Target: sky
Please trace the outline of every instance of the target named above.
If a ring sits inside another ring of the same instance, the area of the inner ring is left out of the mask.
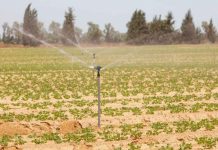
[[[87,29],[87,22],[91,21],[100,25],[101,29],[103,29],[105,24],[111,22],[115,29],[121,32],[127,32],[126,24],[130,19],[134,10],[139,9],[143,10],[146,14],[146,20],[151,21],[154,16],[160,14],[164,17],[169,11],[173,12],[174,18],[176,22],[175,27],[179,28],[184,17],[184,16],[188,9],[191,9],[194,20],[196,26],[201,26],[201,21],[207,21],[211,18],[213,18],[215,26],[218,27],[218,0],[0,0],[0,25],[7,21],[10,25],[14,21],[23,22],[23,17],[24,11],[28,4],[32,2],[32,7],[38,9],[38,20],[44,23],[47,28],[52,20],[62,23],[64,19],[64,13],[69,7],[73,8],[76,19],[76,25],[84,31],[88,30]]]

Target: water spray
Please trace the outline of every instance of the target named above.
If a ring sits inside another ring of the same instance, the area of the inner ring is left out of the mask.
[[[86,63],[80,59],[74,56],[73,56],[69,53],[64,50],[53,45],[37,38],[33,35],[17,28],[14,29],[20,32],[20,33],[29,37],[47,46],[58,50],[58,51],[72,60],[75,60],[79,62],[84,66],[89,67],[91,69],[93,69],[93,76],[95,75],[95,71],[97,71],[97,77],[98,95],[98,126],[100,129],[101,125],[101,85],[100,81],[101,73],[100,75],[101,71],[102,71],[111,67],[119,63],[121,59],[119,59],[119,60],[109,64],[104,67],[98,66],[96,64],[96,55],[95,53],[91,53],[90,51],[82,49],[78,42],[76,43],[69,39],[67,39],[68,41],[73,43],[76,46],[82,51],[86,53],[87,54],[92,54],[93,62],[92,61],[92,66],[88,66],[87,63]],[[126,54],[125,56],[127,56]]]
[[[94,52],[93,54],[93,66],[95,67],[96,60],[96,56]],[[94,79],[95,72],[94,68],[93,71],[93,77]]]
[[[86,55],[92,56],[92,66],[88,67],[92,69],[93,69],[93,79],[94,77],[95,72],[96,60],[96,54],[89,51],[90,50],[85,49],[80,46],[79,41],[76,35],[75,34],[75,38],[76,42],[75,42],[72,40],[66,37],[61,33],[58,33],[58,35],[65,39],[70,43],[77,47],[78,49],[79,47],[79,50],[83,53],[88,54]]]
[[[75,38],[76,42],[75,42],[72,40],[66,37],[61,33],[58,33],[58,35],[65,39],[71,44],[72,44],[78,48],[82,53],[85,53],[89,55],[92,55],[92,53],[88,50],[81,47],[78,40],[77,36],[75,34]]]
[[[75,36],[76,40],[76,43],[71,40],[67,38],[63,35],[59,33],[59,35],[66,39],[67,39],[67,41],[71,43],[72,44],[73,44],[78,47],[81,51],[86,53],[87,54],[92,55],[93,63],[92,61],[92,66],[88,67],[91,69],[93,69],[93,79],[95,74],[95,69],[97,72],[97,78],[98,94],[98,128],[102,127],[101,126],[101,91],[100,76],[100,72],[102,68],[101,66],[96,66],[96,54],[94,53],[92,53],[87,50],[85,50],[80,46],[78,41],[76,37]]]
[[[50,47],[57,50],[64,55],[70,59],[71,59],[72,62],[74,60],[81,63],[84,67],[88,67],[89,65],[87,63],[75,56],[74,56],[71,54],[67,52],[63,49],[57,47],[53,45],[42,40],[37,38],[33,35],[24,31],[23,30],[18,28],[14,28],[15,30],[28,37],[45,45],[46,46]]]

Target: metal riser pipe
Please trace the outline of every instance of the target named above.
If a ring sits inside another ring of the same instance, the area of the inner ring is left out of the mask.
[[[100,85],[101,87],[100,82],[100,76],[97,77],[98,87],[98,126],[100,129],[101,125],[101,101],[100,88],[101,88]]]

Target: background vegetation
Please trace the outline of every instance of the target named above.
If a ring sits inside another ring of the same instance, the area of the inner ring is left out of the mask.
[[[63,25],[55,21],[51,21],[48,29],[45,28],[43,23],[38,20],[37,10],[31,8],[31,4],[29,4],[24,13],[23,24],[15,21],[11,27],[8,23],[4,23],[2,27],[3,29],[3,33],[0,39],[3,43],[8,44],[21,44],[25,45],[36,46],[41,44],[27,37],[22,35],[17,29],[21,29],[26,32],[31,34],[40,39],[50,43],[61,44],[74,45],[80,42],[87,43],[91,43],[98,44],[103,42],[108,43],[117,43],[138,44],[174,44],[187,43],[191,44],[206,43],[216,43],[216,29],[213,24],[213,20],[205,21],[202,22],[202,27],[196,27],[194,23],[194,19],[192,15],[191,10],[188,10],[184,17],[180,28],[178,30],[174,26],[175,22],[172,11],[167,13],[166,17],[162,17],[162,15],[158,15],[154,16],[153,20],[149,22],[146,19],[146,14],[141,10],[135,10],[132,15],[129,22],[127,24],[127,33],[121,33],[115,29],[111,23],[107,23],[104,29],[100,29],[99,25],[93,22],[88,22],[88,31],[84,32],[79,28],[75,26],[75,15],[71,7],[65,12]]]

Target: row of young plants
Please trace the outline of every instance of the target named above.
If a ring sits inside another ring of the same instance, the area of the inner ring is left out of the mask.
[[[143,124],[139,123],[140,124],[135,124],[129,125],[131,124],[125,124],[120,126],[119,129],[115,129],[112,125],[104,127],[102,132],[99,132],[100,137],[106,141],[116,141],[125,140],[129,138],[134,139],[139,139],[142,135],[143,131],[141,130],[144,128]]]
[[[72,60],[68,59],[63,55],[60,54],[59,51],[49,48],[45,48],[39,47],[41,48],[5,48],[7,49],[1,48],[0,55],[1,56],[0,61],[0,72],[6,72],[4,73],[11,72],[19,73],[25,71],[31,72],[34,71],[45,71],[66,70],[71,70],[81,68],[81,66],[76,63],[77,62],[72,63]],[[80,51],[75,49],[74,48],[75,52],[73,53]],[[70,53],[73,51],[69,51]]]
[[[74,133],[68,133],[64,135],[57,133],[46,133],[42,135],[30,134],[32,135],[24,136],[24,137],[19,135],[13,136],[9,136],[5,135],[0,137],[0,145],[5,146],[10,145],[8,144],[12,143],[16,145],[20,145],[24,144],[28,141],[30,141],[37,144],[43,144],[49,141],[53,141],[56,143],[70,142],[74,142],[77,143],[82,141],[89,142],[95,142],[98,137],[98,139],[100,138],[106,141],[117,141],[126,139],[130,138],[133,139],[137,139],[141,137],[142,133],[140,130],[143,129],[143,124],[135,124],[133,125],[125,124],[121,126],[120,127],[121,133],[115,133],[112,126],[110,126],[104,127],[102,131],[96,132],[92,129],[90,128],[84,128],[81,130]],[[25,139],[29,139],[26,142]]]
[[[173,91],[182,94],[186,92],[190,93],[201,92],[202,89],[209,93],[215,88],[217,87],[217,79],[214,75],[215,75],[216,70],[202,69],[166,69],[150,69],[152,68],[147,69],[139,70],[131,68],[125,69],[124,67],[122,75],[117,75],[118,71],[111,71],[114,76],[110,76],[108,71],[104,77],[106,76],[107,82],[111,83],[111,85],[105,84],[106,87],[108,91],[112,85],[112,89],[116,89],[125,96],[135,95],[138,93],[142,93],[145,95],[153,95],[159,92],[163,94],[167,94]]]
[[[63,143],[73,142],[77,143],[81,141],[90,142],[94,142],[96,141],[95,136],[96,135],[91,132],[87,131],[82,131],[82,133],[73,133],[75,134],[70,133],[63,136],[56,133],[47,133],[40,136],[33,135],[29,135],[27,139],[36,144],[43,144],[49,142],[47,141],[52,141],[58,144]],[[27,143],[27,142],[23,137],[18,135],[12,136],[7,136],[5,135],[0,137],[0,145],[6,147],[9,145],[14,145],[18,146]],[[218,140],[218,138],[203,136],[204,137],[199,137],[195,139],[198,145],[202,146],[202,148],[207,149],[215,148]],[[193,147],[191,143],[188,143],[183,141],[179,146],[178,150],[191,150]],[[128,145],[128,149],[131,150],[141,150],[141,146],[139,144],[135,143],[129,143]],[[162,146],[159,148],[157,149],[162,150],[174,150],[173,146],[170,146],[170,144],[165,145],[167,146]],[[122,150],[122,147],[115,147],[114,150]]]
[[[46,111],[41,111],[37,113],[21,114],[16,114],[13,112],[6,113],[0,114],[0,121],[8,122],[19,121],[27,121],[27,122],[35,120],[38,121],[55,120],[64,120],[68,119],[68,117],[65,113],[65,111],[61,111],[61,110],[59,111],[52,111],[54,112]]]
[[[106,141],[117,141],[131,139],[133,140],[140,139],[144,136],[147,137],[148,135],[151,136],[158,135],[162,133],[171,134],[188,132],[189,131],[194,132],[202,130],[211,131],[213,131],[218,125],[218,120],[217,118],[214,118],[210,119],[203,119],[199,121],[188,120],[184,120],[172,122],[171,123],[165,122],[157,122],[153,123],[150,125],[145,127],[142,123],[136,124],[126,124],[122,125],[118,128],[114,128],[112,125],[104,127],[102,132],[99,132],[100,137]],[[145,128],[147,129],[146,133],[143,132],[145,132]]]
[[[1,146],[16,145],[22,145],[30,141],[33,143],[38,144],[43,144],[48,142],[49,141],[53,141],[58,144],[62,143],[66,143],[73,142],[77,143],[81,141],[90,142],[92,142],[96,141],[96,135],[93,130],[94,129],[88,128],[83,128],[82,130],[78,131],[75,133],[69,133],[64,135],[57,133],[45,133],[41,135],[32,134],[27,136],[23,136],[17,135],[13,136],[3,135],[5,136],[0,136],[0,144]]]
[[[58,144],[63,143],[73,142],[78,143],[81,141],[90,142],[94,142],[96,141],[95,136],[96,135],[91,132],[90,133],[90,129],[86,129],[79,133],[73,133],[75,134],[70,133],[63,136],[56,133],[47,133],[40,136],[32,135],[30,135],[26,138],[32,142],[36,144],[43,144],[49,142],[47,141],[52,141]],[[14,145],[18,146],[27,143],[27,142],[23,137],[18,135],[12,136],[6,136],[6,135],[0,137],[0,145],[6,147],[10,145]],[[195,140],[199,142],[197,143],[203,145],[204,148],[211,148],[215,146],[216,145],[216,141],[214,139],[207,137],[201,137]],[[179,145],[179,149],[177,150],[191,150],[192,148],[192,144],[188,143],[185,143],[184,141]],[[136,143],[132,143],[134,142],[128,144],[128,149],[131,150],[141,150],[141,145]],[[175,149],[168,144],[166,146],[162,146],[158,149],[161,150],[171,150]],[[115,147],[114,150],[121,150],[124,148],[120,147]]]
[[[122,100],[116,98],[108,100],[109,99],[104,99],[101,101],[101,105],[103,106],[107,104],[114,103],[120,103],[124,105],[128,105],[129,103],[134,102],[143,103],[144,105],[155,104],[168,104],[183,102],[207,102],[207,100],[213,100],[218,98],[218,93],[210,93],[212,94],[207,94],[199,96],[198,96],[194,94],[188,95],[184,95],[164,96],[153,96],[140,99],[138,98],[126,98],[128,99],[123,98]],[[17,106],[26,107],[31,109],[41,108],[46,107],[52,105],[55,107],[67,105],[73,104],[71,105],[74,106],[80,107],[87,106],[92,106],[96,104],[97,104],[97,100],[89,100],[81,99],[77,100],[73,99],[72,100],[60,99],[61,100],[52,101],[44,100],[40,102],[35,101],[31,101],[31,103],[23,101],[20,101],[12,103],[13,106]],[[6,105],[5,103],[3,104],[0,103],[0,107],[4,109],[5,109]]]
[[[178,102],[176,103],[183,102],[203,102],[209,100],[213,100],[218,99],[218,93],[206,93],[208,94],[198,95],[194,94],[182,95],[176,94],[172,96],[154,96],[143,98],[143,103],[146,104],[160,104],[169,103],[173,103]]]
[[[46,101],[39,102],[35,101],[29,102],[19,102],[5,103],[0,103],[0,108],[4,110],[10,110],[14,108],[18,109],[18,108],[30,110],[43,110],[51,108],[57,109],[64,108],[79,108],[95,106],[97,103],[97,101],[95,100],[91,101],[85,100],[77,100],[63,101],[65,100],[52,101],[44,100]],[[102,102],[102,106],[105,105],[103,100]]]
[[[97,111],[94,109],[90,107],[81,107],[76,108],[71,105],[64,105],[64,104],[63,100],[62,102],[58,102],[52,105],[50,102],[46,102],[33,104],[28,104],[28,108],[26,113],[17,113],[12,109],[8,107],[4,107],[4,112],[0,113],[0,120],[7,121],[13,121],[18,120],[18,121],[45,120],[53,120],[57,119],[64,120],[70,118],[80,119],[97,117]],[[123,106],[118,108],[108,107],[102,107],[102,114],[106,116],[124,116],[127,114],[125,113],[130,113],[134,116],[136,116],[146,114],[155,114],[155,112],[165,111],[169,111],[171,113],[178,113],[191,112],[189,113],[206,112],[217,111],[218,109],[218,104],[216,103],[198,103],[191,105],[185,105],[181,103],[182,104],[173,104],[161,105],[149,106],[149,105],[141,107],[133,107]],[[36,110],[33,114],[31,110]],[[24,107],[19,107],[20,109],[24,109]],[[53,106],[52,110],[51,106]]]
[[[185,150],[200,149],[215,149],[217,146],[218,139],[217,137],[201,136],[203,137],[199,137],[195,138],[195,142],[200,146],[196,146],[196,145],[194,146],[198,148],[194,148],[194,147],[191,143],[185,142],[184,141],[180,144],[178,149],[176,149],[172,146],[169,144],[160,147],[159,150]]]
[[[102,78],[104,84],[102,84],[102,97],[116,97],[118,92],[125,96],[135,96],[140,93],[144,95],[156,95],[157,93],[166,94],[171,92],[175,92],[180,95],[187,92],[190,93],[196,93],[201,92],[202,88],[205,92],[210,94],[218,85],[218,80],[215,76],[216,70],[200,69],[189,69],[175,70],[171,69],[167,70],[163,69],[140,69],[124,68],[123,71],[125,73],[120,74],[120,70],[116,69],[109,70],[103,73]],[[92,71],[88,70],[76,70],[72,71],[62,71],[50,72],[40,72],[8,73],[1,73],[0,80],[4,86],[1,90],[0,94],[0,98],[3,99],[7,97],[11,97],[11,100],[22,100],[55,99],[61,99],[80,98],[84,96],[97,95],[96,86],[96,82],[93,78]]]
[[[156,149],[161,150],[185,150],[200,149],[212,149],[216,148],[216,143],[217,145],[218,138],[214,137],[202,136],[203,137],[199,137],[195,138],[195,141],[197,145],[194,145],[193,147],[192,143],[187,142],[183,141],[182,142],[178,147],[179,148],[173,148],[175,147],[170,144],[167,144],[163,146],[162,146],[159,148]]]
[[[144,106],[144,110],[145,109],[147,114],[154,114],[155,112],[162,111],[170,111],[170,113],[180,113],[189,112],[193,113],[203,111],[209,112],[213,111],[217,111],[218,109],[218,104],[216,103],[205,103],[201,102],[203,103],[188,104],[178,103],[180,104],[172,104],[160,105],[156,105],[148,106],[150,105]]]
[[[203,129],[208,131],[212,131],[214,129],[218,126],[218,120],[217,118],[214,118],[210,119],[203,119],[199,121],[188,120],[184,120],[172,122],[171,123],[167,122],[156,122],[151,124],[151,129],[146,132],[147,135],[157,135],[163,133],[170,134],[177,133],[181,133],[189,131],[194,132],[198,130]]]
[[[95,82],[86,74],[91,74],[91,71],[81,71],[78,73],[71,71],[72,72],[66,71],[68,72],[61,72],[41,73],[41,72],[17,74],[6,74],[2,76],[1,76],[0,80],[2,80],[3,85],[5,85],[1,91],[0,95],[1,99],[10,96],[12,101],[13,100],[31,100],[46,99],[48,100],[53,98],[56,99],[63,99],[78,98],[78,99],[82,96],[77,93],[82,93],[87,96],[91,94],[95,94],[96,92],[94,91],[95,85],[94,87]],[[85,92],[81,92],[82,89]]]
[[[98,116],[97,111],[93,111],[93,110],[87,107],[86,108],[78,109],[77,108],[73,109],[69,109],[69,111],[64,110],[46,111],[40,111],[33,113],[31,112],[23,114],[21,112],[20,114],[12,112],[5,112],[1,114],[0,115],[0,120],[3,121],[9,122],[14,121],[31,121],[35,120],[39,121],[52,120],[65,120],[69,118],[81,119],[91,117],[91,118],[96,117]],[[127,108],[122,108],[122,110],[107,108],[103,109],[103,114],[109,116],[118,116],[123,115],[124,112],[132,112],[134,116],[135,115],[139,115],[142,113],[140,109],[136,107],[135,108],[131,108],[125,107]],[[70,117],[69,115],[70,113]]]
[[[37,144],[44,144],[50,141],[52,141],[56,143],[56,144],[73,142],[78,144],[79,142],[84,141],[90,143],[94,142],[97,140],[97,136],[103,136],[103,140],[108,141],[115,141],[124,140],[128,138],[129,135],[131,139],[136,139],[140,138],[141,133],[139,131],[138,133],[138,128],[141,128],[139,123],[138,125],[132,126],[125,125],[122,129],[123,132],[121,136],[119,133],[115,134],[116,133],[112,134],[108,131],[111,127],[107,127],[102,133],[94,133],[92,129],[88,128],[85,128],[75,133],[69,133],[64,135],[56,133],[46,133],[42,135],[38,135],[34,134],[30,135],[24,137],[19,135],[11,136],[3,135],[5,136],[0,136],[0,146],[2,146],[6,147],[10,145],[15,145],[17,146],[22,145],[28,142],[31,142]],[[218,140],[218,138],[214,137],[202,136],[203,137],[198,137],[194,139],[196,143],[204,149],[208,149],[215,148]],[[192,144],[184,141],[182,141],[179,145],[179,146],[177,150],[189,150],[193,149],[193,148]],[[174,150],[175,148],[169,144],[168,144],[164,146],[160,146],[158,149],[157,146],[153,143],[146,143],[151,147],[156,147],[156,149],[161,150]],[[141,145],[133,142],[128,144],[128,149],[131,150],[141,150]],[[115,147],[114,150],[122,150],[122,147]],[[129,127],[133,127],[133,129],[128,129]]]

